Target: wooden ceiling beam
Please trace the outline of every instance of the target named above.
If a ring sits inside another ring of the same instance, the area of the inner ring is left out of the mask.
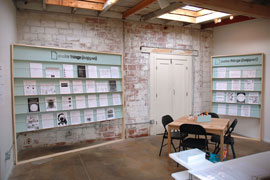
[[[201,29],[212,28],[225,25],[236,23],[245,21],[254,19],[256,19],[252,17],[242,16],[238,15],[240,16],[235,16],[231,21],[229,18],[225,19],[221,19],[223,20],[219,23],[218,23],[210,22],[212,23],[201,24]]]
[[[196,18],[194,17],[184,16],[173,14],[164,14],[160,16],[159,17],[159,18],[164,19],[178,21],[192,23],[196,23]]]
[[[198,15],[198,13],[194,11],[182,9],[178,9],[176,10],[171,12],[171,14],[175,14],[188,16],[197,17]]]
[[[180,0],[184,3],[208,9],[211,9],[215,11],[219,11],[234,14],[238,14],[255,17],[261,18],[265,18],[270,19],[270,6],[266,6],[243,1],[239,0],[191,0]]]
[[[84,1],[70,0],[46,0],[46,4],[62,6],[64,6],[76,8],[90,9],[91,10],[102,11],[103,9],[104,4],[98,3],[88,2]]]
[[[171,4],[167,7],[163,9],[160,9],[158,10],[143,16],[142,16],[141,20],[145,21],[155,18],[164,14],[169,13],[179,8],[184,6],[185,4],[177,2],[178,3],[173,3]]]
[[[98,3],[102,3],[102,4],[106,3],[107,0],[83,0],[81,1],[93,2]]]
[[[124,19],[133,14],[146,7],[156,1],[157,0],[144,0],[142,1],[130,9],[129,9],[123,13],[123,19]]]

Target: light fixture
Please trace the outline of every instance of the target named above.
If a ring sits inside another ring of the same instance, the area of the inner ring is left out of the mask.
[[[182,9],[194,11],[199,11],[203,9],[198,7],[187,5],[181,8]]]
[[[218,20],[218,22],[219,24],[222,20],[220,17]]]
[[[163,9],[169,6],[171,4],[167,1],[169,0],[158,0],[158,3],[161,9]]]
[[[234,17],[232,14],[230,17],[230,19],[231,21]]]

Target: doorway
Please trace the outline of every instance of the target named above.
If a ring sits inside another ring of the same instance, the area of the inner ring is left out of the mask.
[[[151,99],[150,112],[151,120],[154,120],[155,124],[154,133],[159,134],[165,132],[161,121],[162,116],[167,114],[171,115],[174,120],[182,116],[190,114],[192,110],[192,57],[190,56],[171,55],[163,54],[151,54],[150,57],[151,64],[150,67],[150,89]]]

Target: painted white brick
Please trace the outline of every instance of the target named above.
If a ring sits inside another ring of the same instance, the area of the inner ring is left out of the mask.
[[[27,25],[32,26],[40,26],[41,24],[40,20],[38,19],[28,19],[26,22]]]
[[[41,20],[41,26],[48,27],[55,27],[55,21],[49,20]]]
[[[70,23],[69,26],[70,28],[75,29],[82,29],[83,27],[83,25],[78,23]]]
[[[79,41],[79,37],[77,36],[66,36],[66,40],[69,41]]]
[[[52,40],[52,36],[49,34],[38,34],[38,39],[41,41],[51,41]]]
[[[69,26],[67,22],[60,21],[56,21],[56,27],[59,28],[68,28]]]
[[[31,33],[44,33],[44,27],[38,27],[32,26],[31,29]]]
[[[45,28],[45,33],[48,34],[57,34],[58,33],[58,29],[56,28]]]
[[[23,37],[25,41],[26,40],[30,40],[28,41],[37,40],[37,34],[31,33],[24,33]]]
[[[59,29],[59,34],[63,34],[67,35],[68,34],[72,34],[72,30],[70,29]]]

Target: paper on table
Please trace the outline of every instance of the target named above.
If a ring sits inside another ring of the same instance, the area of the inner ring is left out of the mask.
[[[100,94],[99,97],[99,106],[108,106],[108,101],[107,94]]]
[[[86,80],[86,91],[87,93],[91,93],[95,92],[95,81],[93,80]]]
[[[97,107],[96,95],[88,95],[88,107]]]
[[[241,88],[241,80],[232,80],[232,83],[231,90],[240,90]]]
[[[120,78],[120,76],[119,67],[111,67],[111,77],[114,78]]]
[[[225,100],[224,95],[226,94],[223,92],[216,92],[216,102],[224,102]]]
[[[229,115],[237,116],[237,105],[235,104],[229,104],[228,112],[228,116]]]
[[[74,80],[72,81],[73,87],[73,93],[83,93],[83,89],[82,82],[81,80]]]
[[[72,111],[70,112],[71,124],[73,125],[77,124],[81,124],[80,115],[80,111]]]
[[[242,105],[241,108],[241,116],[251,117],[250,116],[250,105]]]
[[[65,64],[63,64],[63,77],[66,78],[73,78],[73,65]]]
[[[69,125],[68,124],[68,119],[67,112],[59,112],[61,113],[57,113],[57,125],[58,127],[63,126]]]
[[[110,69],[99,69],[99,72],[100,78],[111,78],[111,74]]]
[[[97,109],[97,121],[99,121],[106,120],[105,109],[103,108],[99,109]]]
[[[97,67],[95,66],[88,66],[88,77],[91,78],[97,78]]]
[[[76,101],[76,108],[78,109],[85,108],[85,96],[77,96],[75,97]]]
[[[42,119],[42,123],[43,129],[47,128],[51,128],[55,126],[54,125],[53,114],[51,113],[46,113],[41,115]]]
[[[215,69],[217,70],[217,78],[225,78],[226,76],[226,68],[219,68]]]
[[[256,69],[246,69],[248,70],[243,70],[243,77],[250,78],[255,78],[256,76]]]
[[[108,92],[108,82],[97,82],[96,84],[97,88],[97,92]]]
[[[218,114],[226,114],[226,104],[218,104],[218,110],[217,108]]]
[[[244,90],[248,90],[246,91],[250,90],[254,90],[254,80],[245,80],[244,83]]]
[[[45,84],[40,84],[40,91],[42,95],[52,94],[56,94],[56,90],[55,85],[54,83],[47,83]]]
[[[249,92],[248,99],[248,103],[253,104],[259,104],[259,93],[257,92]]]
[[[227,90],[227,82],[221,82],[223,81],[220,82],[216,82],[216,90]]]
[[[30,76],[33,77],[40,78],[38,77],[43,77],[42,64],[40,63],[30,63]]]
[[[226,102],[231,103],[235,103],[236,101],[236,93],[234,92],[226,92]]]
[[[38,116],[37,114],[33,114],[31,115],[27,115],[27,129],[28,131],[37,130],[39,129],[39,123]]]
[[[120,94],[112,94],[113,101],[113,105],[121,105],[121,101]]]
[[[45,97],[46,112],[47,111],[53,111],[57,110],[57,98],[55,97]]]
[[[94,115],[93,110],[85,110],[84,113],[84,117],[85,123],[93,122],[94,120]]]
[[[107,111],[107,119],[114,119],[115,118],[115,114],[113,106],[112,108],[108,108]]]
[[[60,69],[58,68],[47,67],[45,71],[46,73],[46,78],[60,78]]]
[[[25,80],[23,81],[24,85],[24,95],[37,95],[36,81],[34,80]]]
[[[59,87],[60,85],[60,94],[70,94],[70,82],[66,80],[62,80],[64,81],[59,81],[59,85],[60,83]]]
[[[73,109],[73,105],[72,96],[62,96],[62,110],[68,110]]]
[[[241,76],[241,71],[239,70],[230,70],[229,73],[229,77],[232,78],[240,78]]]

